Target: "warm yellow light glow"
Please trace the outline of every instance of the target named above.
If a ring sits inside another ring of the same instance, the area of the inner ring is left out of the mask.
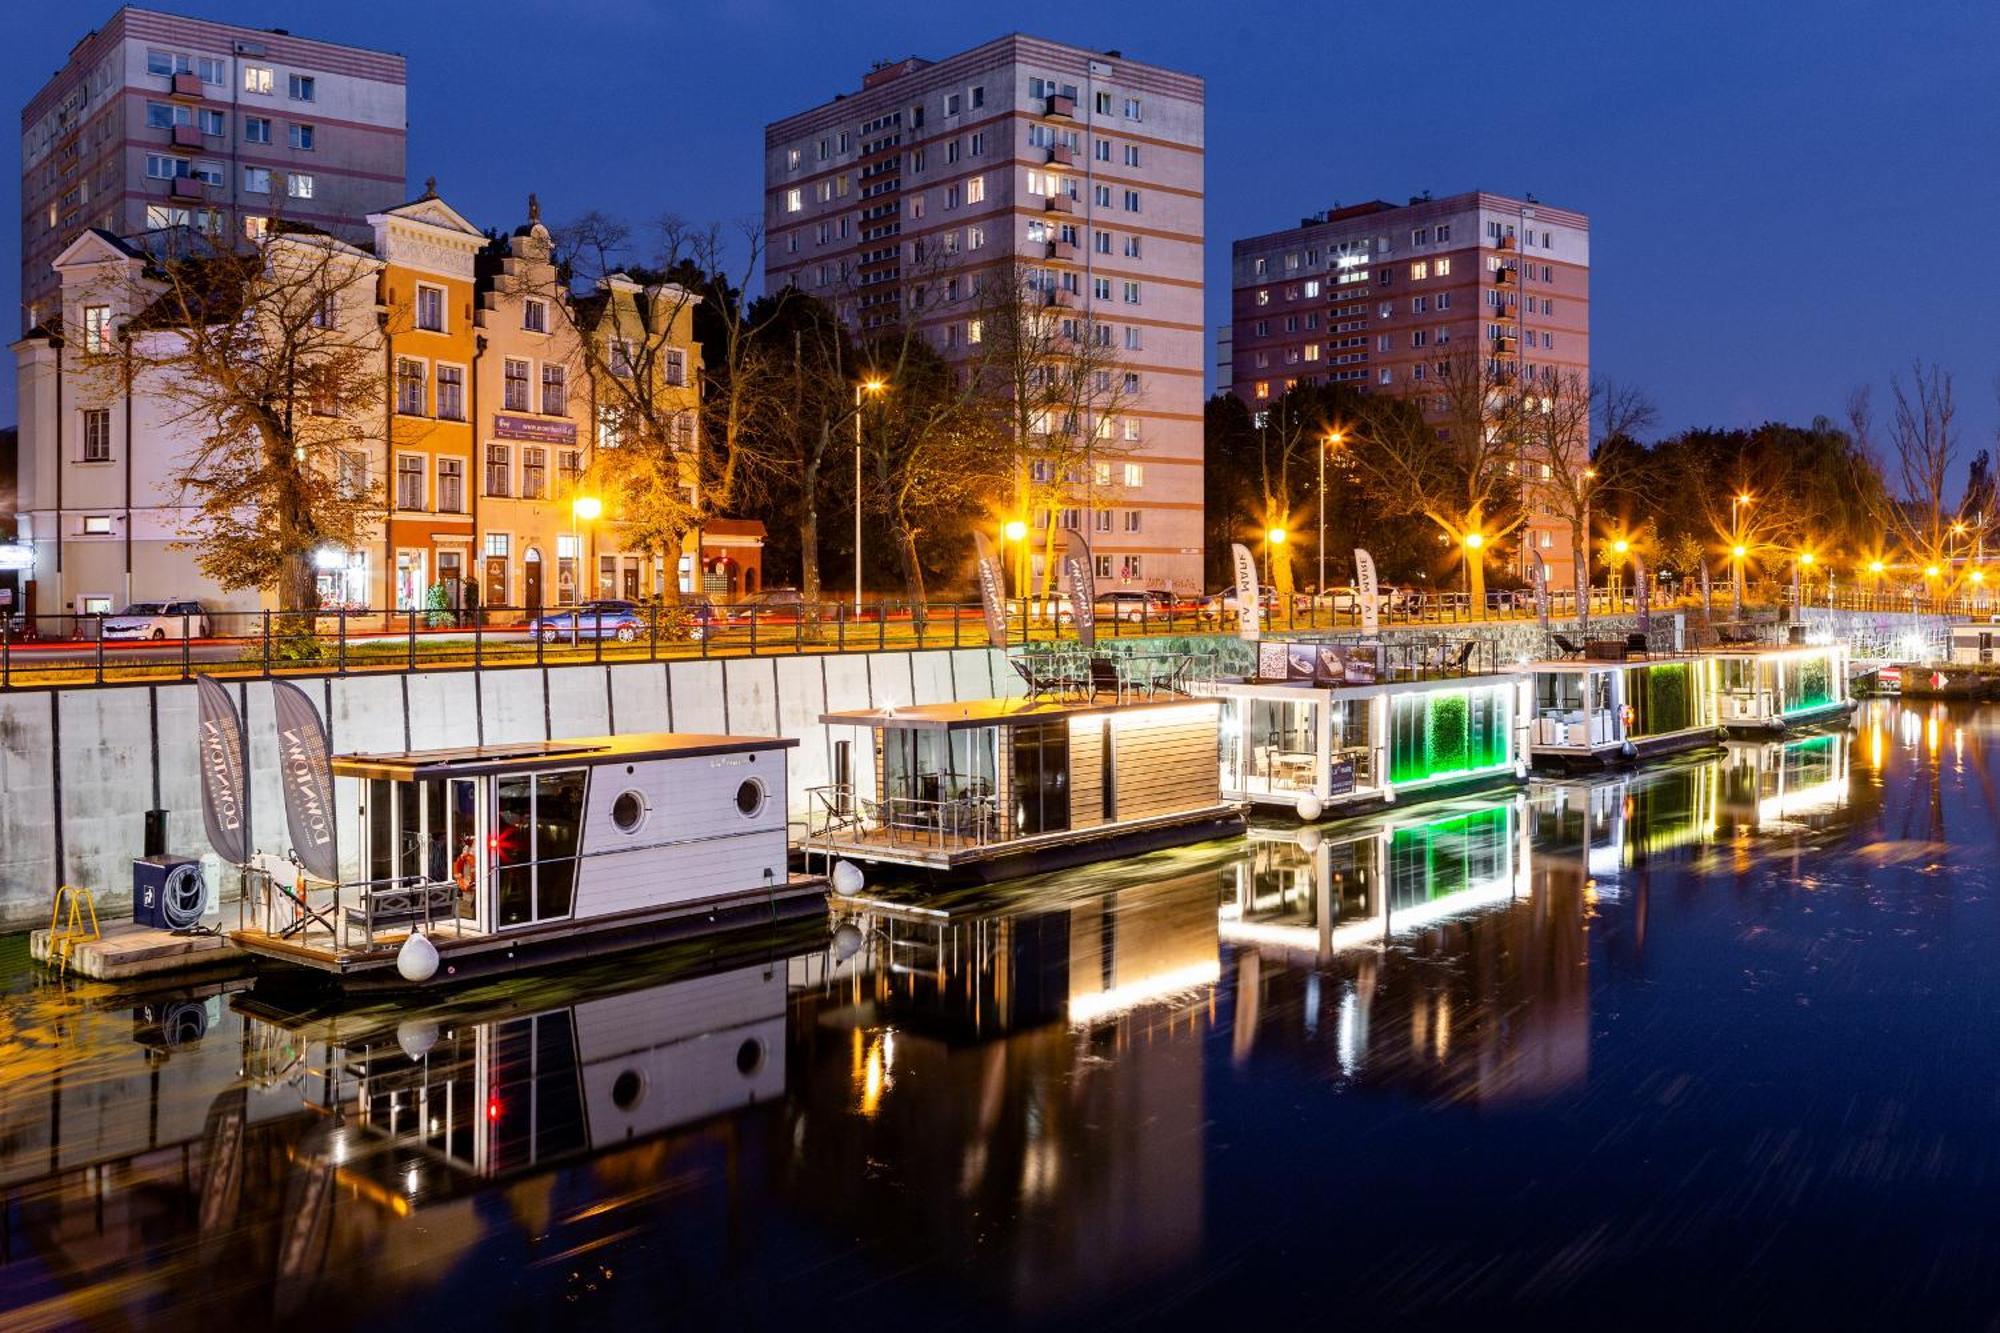
[[[1754,497],[1748,493],[1741,493],[1736,498],[1738,503],[1746,505],[1752,503]]]
[[[1465,534],[1462,540],[1464,545],[1470,550],[1478,550],[1482,548],[1484,543],[1484,536],[1476,530]]]
[[[1629,542],[1622,538],[1614,541],[1612,545],[1612,549],[1616,554],[1623,555],[1629,551]]]
[[[1966,525],[1962,522],[1955,522],[1951,527],[1951,533],[1956,536],[1963,536],[1966,530]]]
[[[1327,438],[1327,442],[1330,446],[1338,448],[1344,441],[1345,436],[1343,431],[1336,429],[1329,432]]]
[[[1733,557],[1741,561],[1747,554],[1747,547],[1739,544],[1733,547],[1732,551]]]
[[[1983,584],[1984,580],[1984,575],[1982,570],[1973,570],[1970,575],[1970,580],[1975,584]]]
[[[871,394],[879,394],[887,388],[886,382],[878,378],[872,378],[863,382],[861,386],[865,391]]]
[[[1802,552],[1798,558],[1798,563],[1803,566],[1812,566],[1815,562],[1815,556],[1809,552]]]
[[[1273,545],[1282,545],[1286,542],[1288,534],[1284,529],[1275,527],[1265,532],[1266,540]]]
[[[1924,573],[1927,578],[1937,578],[1941,572],[1939,567],[1933,564],[1926,567]]]
[[[602,512],[602,504],[599,498],[588,496],[578,496],[572,502],[572,514],[578,521],[587,522],[597,520]]]
[[[1868,567],[1871,574],[1879,575],[1883,573],[1885,569],[1884,563],[1878,560],[1870,562]]]

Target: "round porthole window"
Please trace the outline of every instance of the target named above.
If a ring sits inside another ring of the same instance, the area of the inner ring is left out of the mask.
[[[634,1109],[644,1096],[645,1083],[641,1074],[631,1068],[620,1072],[615,1079],[611,1091],[612,1100],[617,1109],[628,1112]]]
[[[735,803],[740,813],[747,817],[754,817],[761,813],[765,804],[765,789],[761,781],[754,779],[747,779],[740,784],[736,792]]]
[[[745,1077],[753,1076],[762,1066],[764,1059],[764,1050],[763,1043],[753,1038],[744,1040],[739,1047],[736,1057],[736,1065],[740,1074]]]
[[[635,833],[644,823],[648,808],[644,797],[636,791],[628,790],[619,795],[612,806],[611,817],[616,828],[627,834]]]

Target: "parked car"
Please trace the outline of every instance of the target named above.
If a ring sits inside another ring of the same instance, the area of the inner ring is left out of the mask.
[[[804,609],[802,594],[797,588],[781,587],[764,589],[725,609],[727,617],[731,623],[747,625],[753,622],[771,622],[792,623],[800,618]]]
[[[209,637],[209,619],[200,602],[189,600],[171,600],[134,603],[102,621],[101,634],[105,640],[157,640]]]
[[[1202,599],[1197,612],[1202,619],[1217,620],[1228,614],[1234,614],[1244,606],[1245,600],[1235,587],[1231,586]],[[1258,590],[1258,602],[1267,618],[1276,611],[1278,598],[1275,589],[1261,585]]]
[[[1099,619],[1113,619],[1129,622],[1167,622],[1173,616],[1176,604],[1171,593],[1160,590],[1118,589],[1099,593],[1095,605],[1095,613]]]
[[[1299,594],[1295,600],[1295,608],[1302,613],[1315,609],[1349,615],[1358,614],[1363,604],[1361,592],[1353,586],[1332,587],[1317,594]],[[1376,590],[1375,599],[1378,612],[1387,613],[1397,608],[1399,590],[1391,586],[1381,586]]]
[[[620,642],[632,642],[647,632],[646,619],[639,606],[630,600],[599,600],[584,603],[575,608],[549,612],[530,620],[527,627],[531,636],[539,637],[544,643],[557,643],[570,640],[612,638]]]

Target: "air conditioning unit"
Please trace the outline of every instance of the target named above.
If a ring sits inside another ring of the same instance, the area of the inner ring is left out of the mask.
[[[219,915],[217,895],[199,859],[184,856],[164,855],[134,859],[133,865],[133,918],[138,925],[173,931],[189,930],[201,926],[205,920]]]

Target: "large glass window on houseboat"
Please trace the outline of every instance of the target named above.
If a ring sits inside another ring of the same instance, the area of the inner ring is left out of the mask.
[[[1064,831],[1070,827],[1069,776],[1069,737],[1067,721],[1061,719],[1015,727],[1012,733],[1012,774],[1015,833],[1019,836]]]
[[[1252,699],[1243,701],[1245,730],[1244,741],[1249,757],[1250,775],[1268,784],[1266,790],[1276,789],[1308,791],[1314,787],[1316,758],[1316,702],[1311,699]]]
[[[1835,699],[1830,658],[1824,654],[1790,658],[1784,661],[1782,673],[1783,687],[1781,711],[1791,713],[1830,705]]]
[[[997,728],[982,728],[948,731],[926,728],[884,728],[883,737],[885,796],[918,804],[989,798],[993,795],[997,774]]]
[[[1691,663],[1678,662],[1625,669],[1625,702],[1633,711],[1627,735],[1633,737],[1661,735],[1688,729],[1696,725],[1697,703],[1695,669]]]
[[[1745,694],[1753,692],[1758,688],[1759,661],[1754,658],[1738,658],[1726,657],[1717,659],[1719,689],[1726,693],[1735,694]]]
[[[586,778],[584,769],[549,773],[504,775],[497,780],[493,852],[498,892],[498,924],[504,927],[567,917],[573,906]]]
[[[1391,699],[1391,781],[1403,783],[1498,766],[1508,759],[1508,706],[1505,687],[1398,694]]]

